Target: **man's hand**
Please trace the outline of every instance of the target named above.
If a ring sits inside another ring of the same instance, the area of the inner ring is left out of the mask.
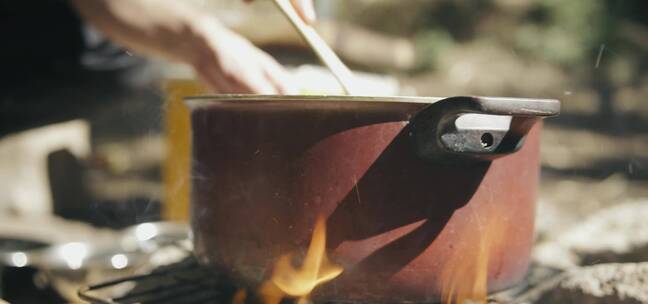
[[[228,30],[212,19],[207,19],[197,29],[196,53],[189,60],[202,80],[219,93],[245,93],[268,94],[296,94],[297,90],[286,71],[270,56],[256,47],[239,35]]]
[[[84,18],[114,41],[133,50],[149,55],[153,55],[187,63],[193,66],[199,77],[216,92],[223,93],[285,94],[297,93],[286,71],[271,57],[237,34],[227,29],[211,16],[197,8],[180,1],[172,0],[71,0]]]
[[[313,0],[290,0],[293,6],[298,13],[307,24],[312,24],[316,20],[316,16],[313,4]],[[251,2],[254,0],[243,0],[246,2]]]

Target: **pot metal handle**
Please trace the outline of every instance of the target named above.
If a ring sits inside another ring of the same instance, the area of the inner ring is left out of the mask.
[[[521,148],[528,132],[537,120],[546,117],[558,115],[560,111],[560,104],[559,100],[540,99],[500,98],[459,96],[443,99],[426,107],[414,116],[410,121],[410,136],[413,141],[417,155],[425,160],[437,162],[491,160],[515,152]],[[471,119],[460,119],[467,114],[482,114],[472,115]]]

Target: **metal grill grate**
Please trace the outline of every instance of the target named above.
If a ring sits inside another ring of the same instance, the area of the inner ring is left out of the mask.
[[[168,303],[196,304],[201,303],[230,303],[236,288],[227,278],[221,275],[216,275],[199,266],[195,258],[189,258],[181,262],[160,268],[150,274],[128,277],[86,287],[79,291],[79,297],[92,303],[110,304],[153,303],[159,304]],[[122,293],[119,297],[113,295]]]
[[[206,303],[232,303],[233,296],[238,288],[224,275],[215,274],[200,266],[194,258],[190,257],[181,262],[160,268],[149,274],[129,277],[90,286],[79,291],[79,297],[92,303],[104,304],[159,303],[201,304]],[[536,266],[531,268],[527,277],[520,283],[508,290],[493,294],[489,298],[489,303],[525,303],[534,298],[542,291],[553,287],[560,275],[560,270]]]

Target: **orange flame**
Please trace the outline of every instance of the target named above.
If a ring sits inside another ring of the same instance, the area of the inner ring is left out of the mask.
[[[273,274],[270,280],[265,282],[260,288],[259,293],[262,297],[265,304],[277,304],[286,296],[294,297],[298,298],[298,303],[305,303],[309,294],[318,286],[335,278],[342,273],[343,268],[330,262],[326,255],[326,230],[324,217],[320,217],[317,221],[313,232],[312,239],[301,267],[297,267],[293,266],[292,262],[294,254],[287,254],[280,257],[275,264]]]
[[[246,303],[247,295],[247,291],[244,289],[239,289],[235,294],[233,297],[232,302],[232,304],[242,304]]]
[[[474,229],[463,229],[461,235],[456,236],[456,240],[461,240],[461,243],[455,246],[455,252],[446,263],[441,274],[442,290],[442,298],[446,304],[487,303],[488,284],[488,266],[490,257],[503,241],[501,235],[505,231],[506,227],[505,221],[503,221],[496,216],[482,213],[488,219],[493,219],[481,224],[476,214],[475,216],[478,223]]]

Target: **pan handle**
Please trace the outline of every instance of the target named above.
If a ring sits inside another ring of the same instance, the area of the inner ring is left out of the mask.
[[[458,96],[443,99],[426,107],[415,115],[410,121],[410,136],[413,141],[417,155],[425,160],[444,163],[453,162],[488,161],[515,152],[521,148],[527,134],[536,121],[545,117],[558,115],[560,111],[560,104],[558,100]]]

